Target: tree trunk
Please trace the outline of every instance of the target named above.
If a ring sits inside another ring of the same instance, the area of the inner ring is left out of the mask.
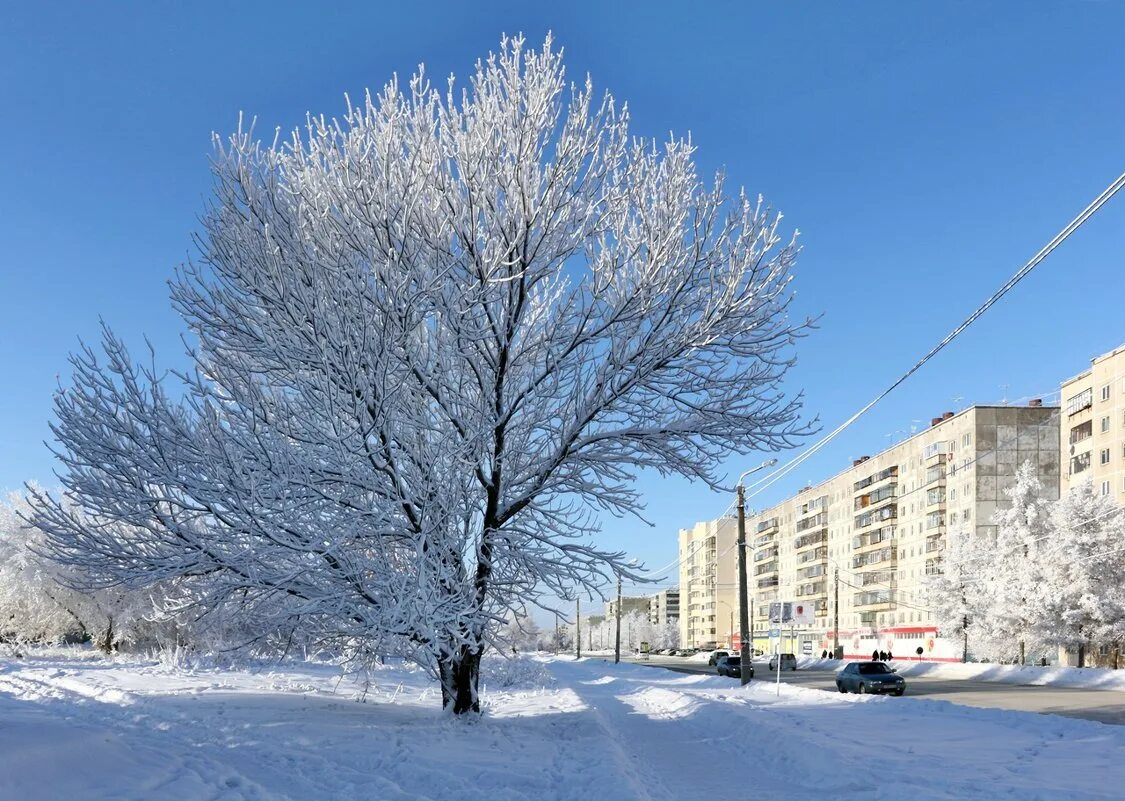
[[[439,660],[439,668],[441,683],[443,708],[450,710],[456,715],[480,711],[478,690],[481,655],[481,649],[462,646],[454,655]]]
[[[107,626],[95,643],[96,647],[105,654],[109,654],[113,650],[114,628],[114,622],[111,615],[108,619]]]
[[[1025,643],[1022,639],[1019,644],[1019,663],[1021,666],[1025,664]]]
[[[1078,663],[1077,666],[1081,668],[1085,667],[1085,653],[1086,649],[1084,643],[1080,643],[1078,647],[1077,659]]]

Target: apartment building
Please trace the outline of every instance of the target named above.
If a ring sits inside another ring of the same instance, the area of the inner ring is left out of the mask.
[[[696,523],[693,527],[679,530],[679,568],[680,640],[685,646],[700,647],[729,642],[737,624],[738,599],[736,555],[737,520],[728,516],[715,520]]]
[[[978,406],[933,418],[929,428],[876,455],[857,458],[848,469],[768,509],[747,515],[748,577],[751,598],[754,646],[768,647],[768,604],[778,599],[812,604],[816,623],[783,631],[784,650],[818,654],[833,647],[834,599],[838,591],[839,641],[847,657],[869,656],[876,649],[908,657],[921,647],[926,659],[959,659],[958,643],[942,641],[920,595],[925,575],[941,570],[942,554],[951,539],[991,527],[993,513],[1007,503],[1004,491],[1013,485],[1017,466],[1030,460],[1044,485],[1054,494],[1059,486],[1060,463],[1058,409],[1034,401],[1028,406]],[[699,523],[693,530],[680,532],[681,592],[690,591],[686,579],[695,579],[698,595],[689,597],[692,620],[680,627],[684,643],[698,647],[712,640],[728,642],[726,615],[715,617],[712,602],[729,597],[737,619],[736,553],[718,544],[689,553],[686,545],[707,534]],[[713,574],[720,589],[729,579],[734,595],[706,594],[706,579]]]
[[[1111,496],[1125,506],[1125,344],[1115,350],[1092,359],[1090,368],[1061,384],[1060,440],[1064,451],[1064,468],[1061,473],[1061,489],[1064,493],[1077,484],[1089,480],[1101,494]]]
[[[680,595],[678,590],[662,590],[652,596],[649,600],[649,621],[654,625],[662,626],[678,620],[680,616],[679,607]]]
[[[621,607],[621,613],[623,617],[633,612],[640,612],[647,616],[650,612],[650,598],[647,596],[623,596],[620,603]],[[616,597],[606,602],[606,608],[605,619],[610,620],[616,619],[618,603]]]

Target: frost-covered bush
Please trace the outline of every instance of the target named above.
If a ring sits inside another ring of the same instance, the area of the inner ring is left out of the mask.
[[[554,685],[554,679],[542,662],[531,658],[519,656],[509,658],[490,655],[482,660],[481,680],[484,685],[500,689],[543,689]]]

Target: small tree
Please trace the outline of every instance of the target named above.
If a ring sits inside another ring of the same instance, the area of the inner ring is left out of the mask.
[[[361,653],[397,651],[432,667],[453,712],[476,710],[480,655],[511,610],[635,574],[620,555],[594,545],[595,513],[636,514],[643,506],[631,478],[645,468],[717,485],[723,460],[737,452],[787,448],[800,433],[799,401],[781,394],[793,342],[806,328],[787,316],[796,241],[781,241],[778,217],[757,201],[699,180],[690,141],[675,138],[661,146],[629,136],[627,114],[607,94],[597,103],[589,82],[568,92],[561,59],[549,40],[538,53],[513,38],[480,64],[464,92],[431,90],[421,70],[404,89],[397,80],[338,120],[311,117],[304,131],[266,147],[242,129],[215,150],[215,201],[205,218],[200,261],[183,268],[172,285],[172,300],[194,336],[194,369],[169,389],[169,378],[133,361],[123,343],[106,330],[103,359],[88,347],[73,358],[74,380],[55,400],[64,495],[90,516],[34,491],[34,522],[48,533],[56,559],[87,571],[91,587],[173,580],[197,608],[240,606],[269,625],[298,629]],[[91,517],[125,523],[113,528],[90,525]]]

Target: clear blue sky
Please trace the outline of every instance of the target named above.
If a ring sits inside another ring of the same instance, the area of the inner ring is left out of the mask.
[[[34,478],[51,484],[52,459],[44,446],[52,392],[79,337],[94,339],[102,316],[136,346],[147,333],[164,364],[181,364],[180,327],[167,302],[165,281],[186,254],[208,187],[209,134],[234,128],[240,110],[259,117],[259,131],[298,126],[306,112],[339,113],[345,93],[381,87],[394,70],[405,76],[421,60],[433,76],[462,75],[507,32],[523,31],[534,42],[553,29],[574,77],[585,75],[630,103],[637,134],[693,133],[703,168],[725,167],[732,181],[767,196],[804,235],[797,280],[800,311],[824,315],[819,331],[800,344],[790,386],[807,391],[807,410],[831,426],[846,417],[937,340],[1125,168],[1125,74],[1120,57],[1125,4],[1090,2],[599,4],[472,3],[376,4],[196,3],[5,4],[0,11],[0,153],[0,489]],[[887,436],[956,406],[1049,392],[1093,357],[1125,341],[1125,196],[1118,198],[984,319],[859,424],[757,502],[770,503],[889,443]],[[653,529],[631,520],[606,520],[604,538],[655,566],[674,560],[676,529],[721,513],[729,499],[685,482],[641,476]],[[763,458],[753,454],[730,466],[733,474]]]

